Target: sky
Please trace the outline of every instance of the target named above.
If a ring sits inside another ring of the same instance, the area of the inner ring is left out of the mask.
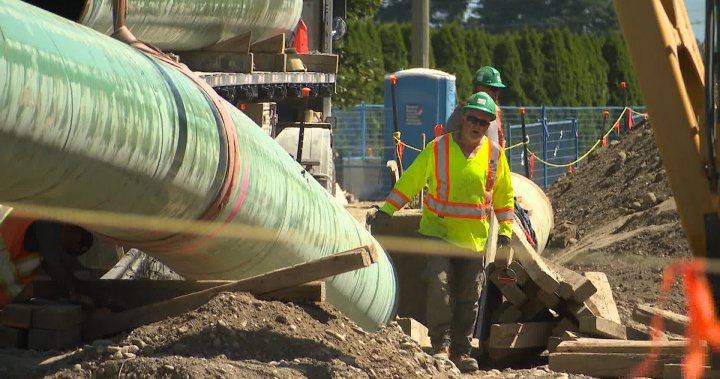
[[[695,38],[700,41],[704,41],[704,20],[705,0],[685,0],[685,6],[687,10],[692,26],[693,31]]]

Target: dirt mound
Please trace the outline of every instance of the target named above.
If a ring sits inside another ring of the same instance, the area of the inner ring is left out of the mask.
[[[650,127],[641,127],[633,130],[620,142],[611,144],[608,148],[598,148],[589,156],[586,164],[572,173],[564,175],[547,191],[554,207],[556,221],[568,220],[577,225],[580,238],[587,232],[620,217],[649,209],[671,197],[671,192]],[[678,221],[676,212],[670,212],[664,217],[645,217],[646,225],[674,222]]]
[[[262,301],[243,293],[224,293],[194,311],[139,328],[115,340],[100,340],[73,353],[63,362],[71,367],[53,374],[53,378],[114,378],[118,377],[141,378],[147,377],[170,378],[216,378],[221,377],[264,378],[268,377],[289,378],[307,377],[314,378],[423,378],[453,375],[452,371],[437,366],[433,358],[425,353],[394,323],[374,333],[367,333],[330,306],[311,304],[296,304],[273,301]]]
[[[579,271],[604,271],[608,276],[622,317],[627,321],[634,305],[640,302],[655,303],[664,267],[673,260],[690,258],[692,254],[682,228],[669,184],[653,136],[650,125],[636,128],[625,135],[622,141],[612,143],[609,147],[596,149],[583,166],[559,179],[547,192],[554,207],[556,225],[562,225],[561,232],[569,230],[568,225],[575,225],[577,232],[573,244],[549,253],[553,259]],[[683,312],[685,304],[680,288],[676,285],[665,308],[678,312]],[[567,241],[569,236],[559,235],[556,240]]]

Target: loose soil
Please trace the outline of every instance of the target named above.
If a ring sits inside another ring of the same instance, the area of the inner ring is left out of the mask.
[[[428,355],[393,323],[373,333],[363,331],[328,304],[300,304],[257,300],[252,295],[224,293],[194,311],[133,330],[128,333],[63,352],[39,352],[24,350],[0,350],[0,378],[299,378],[426,378],[430,377],[559,378],[585,378],[585,376],[550,372],[541,359],[528,366],[501,370],[488,367],[473,375],[461,375],[452,367]],[[620,143],[594,152],[583,166],[562,178],[547,192],[554,206],[556,226],[567,221],[577,226],[578,233],[569,247],[547,249],[545,255],[577,271],[601,271],[607,274],[623,320],[627,322],[633,306],[640,302],[654,302],[664,266],[675,260],[688,258],[691,254],[680,225],[672,196],[649,127],[632,130]],[[683,298],[677,286],[671,294],[667,308],[679,312],[684,310]],[[348,205],[349,211],[362,222],[371,202]]]
[[[628,323],[635,303],[656,303],[664,267],[673,261],[687,259],[692,256],[685,234],[682,228],[669,184],[653,136],[651,127],[647,125],[635,129],[625,135],[623,140],[606,148],[600,148],[591,154],[586,165],[559,179],[547,192],[555,211],[555,224],[570,222],[578,227],[577,243],[562,249],[548,249],[547,255],[552,259],[580,272],[589,271],[603,271],[608,277],[623,321]],[[684,314],[685,304],[680,286],[675,285],[663,307]]]

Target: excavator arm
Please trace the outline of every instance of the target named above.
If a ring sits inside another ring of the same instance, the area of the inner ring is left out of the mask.
[[[614,4],[640,87],[652,124],[655,138],[675,199],[680,217],[694,255],[711,258],[720,258],[720,222],[718,216],[720,205],[718,197],[718,147],[715,142],[715,127],[717,123],[715,91],[706,91],[706,83],[716,83],[717,67],[716,42],[718,0],[708,0],[707,40],[710,53],[705,58],[714,69],[706,71],[703,59],[692,31],[685,6],[681,0],[614,0]],[[708,88],[717,88],[716,84]]]

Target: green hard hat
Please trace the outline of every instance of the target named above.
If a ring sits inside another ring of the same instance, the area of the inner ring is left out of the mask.
[[[487,93],[483,92],[479,92],[470,96],[466,101],[463,107],[463,111],[470,110],[470,109],[483,111],[491,115],[491,120],[495,120],[496,116],[496,105],[492,98]]]
[[[502,82],[500,74],[498,70],[493,67],[489,66],[484,66],[476,71],[473,77],[473,88],[481,85],[489,87],[504,88],[506,87]]]

